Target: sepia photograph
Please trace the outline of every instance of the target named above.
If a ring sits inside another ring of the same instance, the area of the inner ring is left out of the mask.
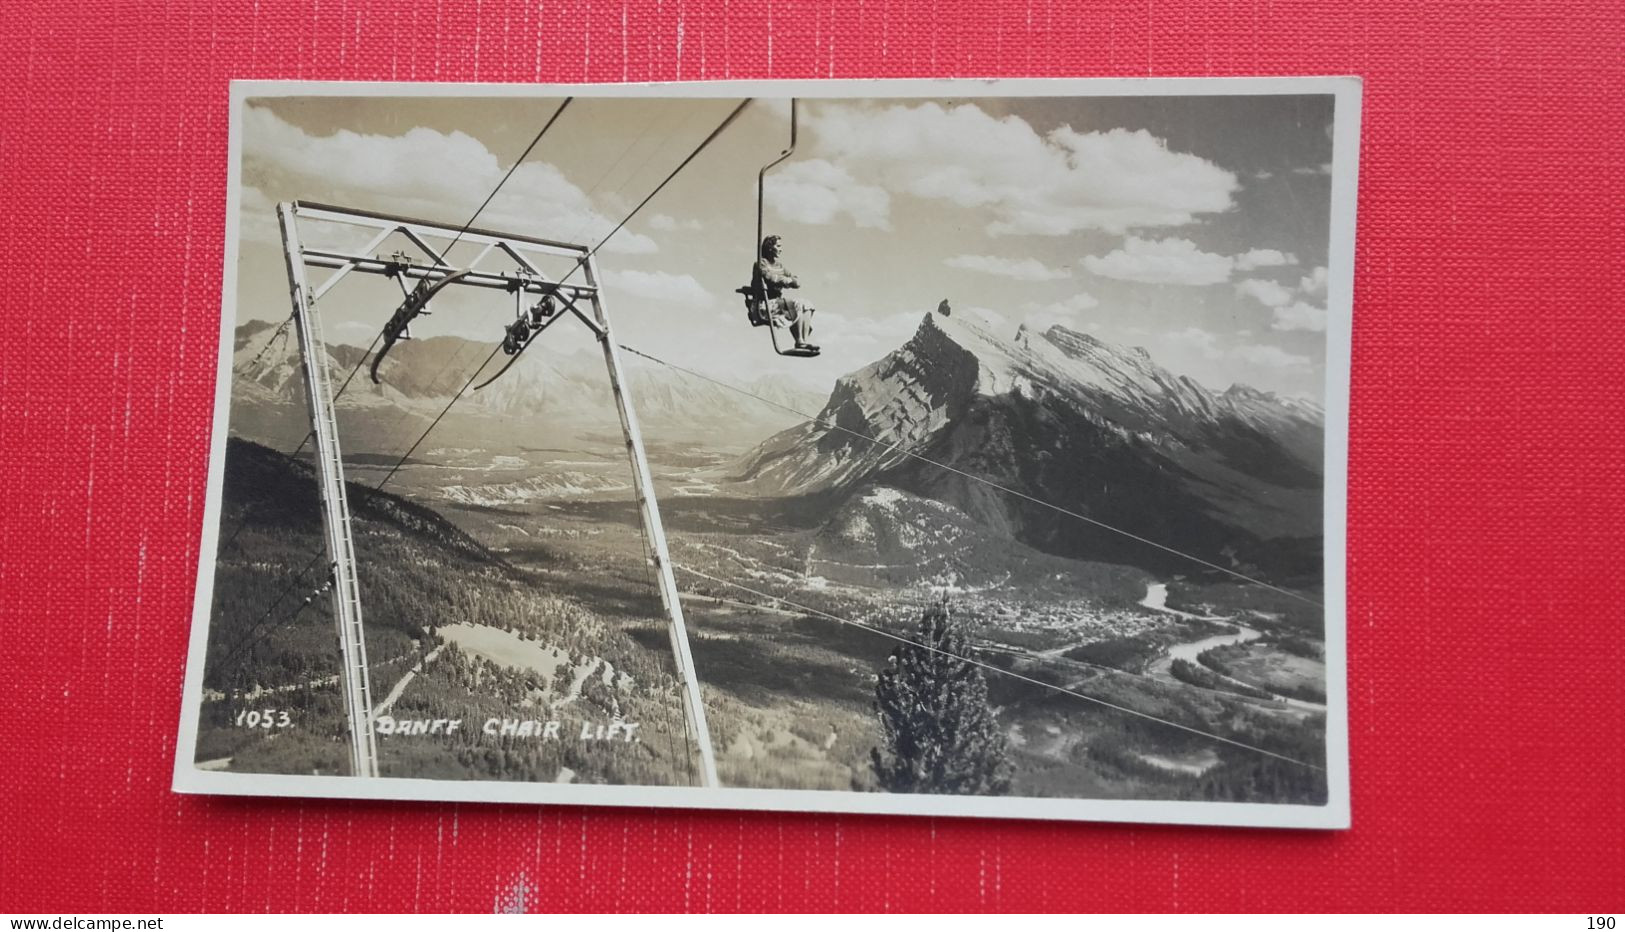
[[[198,793],[798,810],[1339,828],[1349,825],[1343,597],[1349,342],[1360,83],[1346,78],[1285,79],[776,82],[565,87],[234,82],[219,377],[206,516],[174,787]]]

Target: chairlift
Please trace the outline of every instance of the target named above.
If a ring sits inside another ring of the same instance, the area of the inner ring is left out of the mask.
[[[763,242],[763,219],[765,196],[765,175],[772,169],[789,158],[796,148],[798,125],[797,99],[791,97],[790,144],[773,160],[763,166],[758,175],[758,197],[755,247],[756,257],[752,259],[753,271],[751,283],[734,290],[744,298],[749,323],[756,327],[767,326],[774,352],[781,356],[806,358],[819,356],[819,347],[796,344],[786,348],[778,338],[780,330],[789,330],[792,321],[782,311],[778,303],[770,299],[766,292],[766,284],[756,272],[756,264],[762,257],[759,251]]]

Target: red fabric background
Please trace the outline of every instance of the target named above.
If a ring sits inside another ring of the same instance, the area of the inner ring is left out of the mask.
[[[0,3],[0,238],[11,274],[0,294],[0,409],[7,490],[0,498],[3,631],[0,910],[485,910],[523,875],[533,907],[587,909],[887,908],[1620,910],[1625,883],[1625,683],[1621,683],[1625,498],[1625,9],[1615,2],[1151,2],[740,0],[726,7],[684,0],[416,5],[395,0],[261,1],[107,0],[90,3]],[[1253,74],[1354,73],[1366,78],[1354,345],[1349,630],[1354,830],[1324,833],[791,815],[185,798],[168,791],[201,518],[216,357],[226,165],[227,82],[231,77],[526,81],[905,76]]]

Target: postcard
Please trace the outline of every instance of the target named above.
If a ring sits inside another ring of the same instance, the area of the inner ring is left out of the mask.
[[[1344,594],[1348,382],[1360,84],[1356,78],[753,82],[568,86],[234,82],[220,351],[206,513],[173,787],[187,793],[753,809],[1334,828],[1349,825]]]

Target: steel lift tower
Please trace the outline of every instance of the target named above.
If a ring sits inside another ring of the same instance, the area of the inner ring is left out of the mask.
[[[342,655],[342,682],[351,736],[353,774],[360,776],[379,775],[360,592],[342,456],[318,304],[345,276],[355,272],[400,280],[407,298],[385,327],[380,356],[399,338],[408,337],[411,320],[427,311],[428,297],[448,286],[494,289],[514,294],[516,321],[509,329],[508,355],[515,355],[554,323],[570,315],[591,330],[601,345],[614,398],[624,432],[644,533],[648,539],[679,677],[687,723],[698,750],[702,785],[718,786],[713,752],[676,582],[639,426],[599,285],[600,280],[593,251],[585,246],[305,202],[284,202],[277,207],[315,446],[315,469],[322,506],[325,548],[331,575],[333,613]],[[372,240],[356,251],[302,246],[298,230],[301,220],[337,224],[373,232]],[[449,264],[446,253],[456,242],[484,246],[473,261],[460,269]],[[379,255],[375,252],[397,233],[424,254],[422,260],[400,253]],[[545,259],[570,261],[570,271],[553,281],[540,269]],[[332,270],[332,274],[313,289],[307,279],[307,269]],[[514,268],[498,271],[482,268],[486,260],[512,262]],[[585,274],[582,285],[566,282],[578,269]]]

